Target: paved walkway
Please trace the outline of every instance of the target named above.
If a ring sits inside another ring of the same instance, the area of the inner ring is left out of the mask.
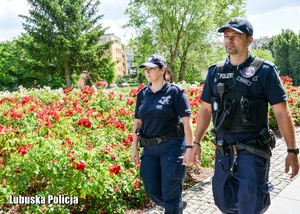
[[[275,188],[271,193],[271,205],[265,214],[300,214],[300,177],[299,175],[292,180],[290,180],[288,174],[284,173],[284,166],[286,154],[286,145],[283,139],[278,139],[275,147],[272,152],[273,154],[271,158],[271,168],[270,173],[269,180]],[[213,200],[211,182],[209,178],[197,184],[184,192],[183,197],[184,201],[187,201],[187,206],[183,213],[184,214],[222,214],[215,205]],[[146,214],[162,214],[164,210],[159,207],[154,208],[144,213]],[[300,128],[296,129],[297,146],[300,147]]]

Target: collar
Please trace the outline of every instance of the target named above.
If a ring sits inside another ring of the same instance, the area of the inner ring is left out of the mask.
[[[254,57],[251,53],[250,53],[246,60],[241,64],[239,65],[238,69],[241,70],[247,66],[253,61]],[[237,70],[237,66],[233,66],[230,62],[230,57],[229,54],[226,58],[225,65],[231,70]]]
[[[160,90],[155,93],[158,93],[166,91],[166,89],[170,87],[170,85],[172,84],[167,81],[165,81],[165,83]],[[147,86],[147,93],[153,93],[154,95],[154,93],[151,89],[152,82],[151,84],[150,82]]]

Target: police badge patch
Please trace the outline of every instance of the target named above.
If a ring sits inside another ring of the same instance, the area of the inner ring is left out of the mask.
[[[241,71],[241,75],[246,78],[252,77],[255,73],[256,72],[255,68],[251,67],[247,67],[245,68]]]

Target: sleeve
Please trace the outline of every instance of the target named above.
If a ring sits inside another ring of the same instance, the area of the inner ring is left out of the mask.
[[[278,72],[275,67],[276,66],[272,66],[264,65],[267,70],[266,71],[266,75],[264,79],[265,91],[265,96],[270,104],[271,105],[273,105],[287,100],[288,99],[284,87],[282,83]]]
[[[216,66],[214,66],[209,68],[208,73],[205,80],[204,87],[202,93],[200,97],[200,99],[204,101],[204,102],[211,103],[211,98],[213,95],[213,80],[214,74],[216,71]]]
[[[143,98],[143,92],[141,91],[137,94],[136,103],[134,115],[135,120],[136,119],[140,119],[138,112],[142,102]]]
[[[185,93],[184,94],[184,90],[180,91],[178,91],[177,97],[175,105],[175,109],[177,112],[180,118],[187,116],[190,116],[192,112],[190,106],[188,99]]]

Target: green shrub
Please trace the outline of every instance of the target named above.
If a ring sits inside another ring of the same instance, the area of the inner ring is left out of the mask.
[[[139,88],[107,89],[93,86],[79,89],[52,90],[47,87],[29,90],[22,88],[12,93],[4,92],[0,94],[0,203],[0,209],[7,212],[11,210],[20,213],[125,213],[127,209],[143,206],[149,203],[149,199],[145,193],[139,173],[139,165],[134,165],[131,160],[132,126],[136,95]],[[184,83],[180,83],[188,96],[192,111],[192,119],[195,130],[198,113],[201,103],[199,98],[204,85]],[[202,141],[202,158],[201,163],[203,167],[213,167],[215,158],[214,147],[214,137],[209,130]],[[299,125],[299,88],[293,87],[287,77],[282,77],[289,96],[289,101],[295,125]],[[70,199],[70,203],[61,203],[48,202],[21,204],[10,204],[10,198],[17,200],[19,196],[38,197],[48,199],[48,197],[66,197],[62,200]],[[277,128],[274,116],[270,113],[270,123],[273,128]]]

